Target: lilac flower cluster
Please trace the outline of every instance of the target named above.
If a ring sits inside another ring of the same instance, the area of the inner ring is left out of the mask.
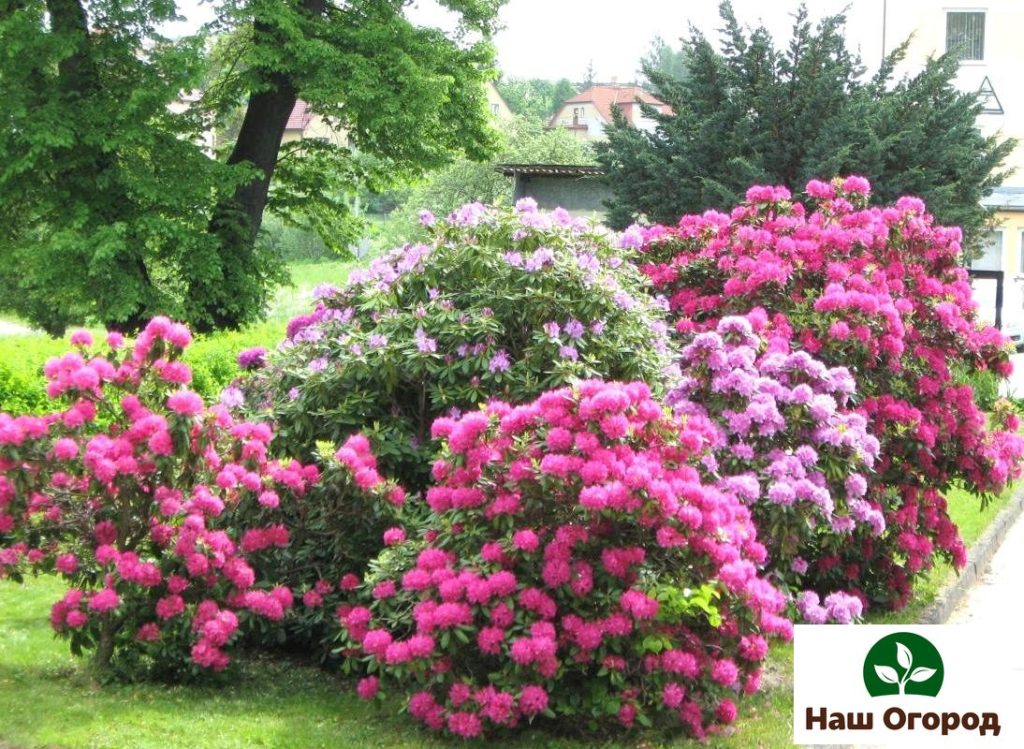
[[[795,590],[808,585],[816,602],[819,592],[847,584],[840,569],[829,562],[830,551],[846,542],[852,534],[877,537],[886,529],[882,510],[865,499],[867,484],[864,473],[870,471],[879,453],[879,441],[868,431],[866,418],[848,407],[855,388],[852,376],[844,367],[829,368],[803,351],[790,351],[784,340],[765,341],[754,328],[764,324],[764,318],[755,311],[748,317],[723,317],[715,330],[697,334],[683,350],[681,361],[682,380],[668,399],[678,414],[710,418],[718,427],[714,454],[703,463],[709,474],[718,477],[717,487],[751,505],[759,527],[773,531],[765,534],[772,566]],[[830,603],[823,608],[798,608],[810,621],[823,617],[846,622],[860,615],[859,599],[856,608],[841,596],[825,598]]]

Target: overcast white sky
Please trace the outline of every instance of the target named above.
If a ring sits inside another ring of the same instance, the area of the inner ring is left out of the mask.
[[[627,81],[637,76],[639,58],[646,52],[653,37],[659,35],[674,45],[679,37],[686,36],[691,22],[710,37],[717,38],[719,0],[512,0],[501,10],[502,29],[495,38],[501,71],[508,77],[581,79],[591,59],[597,79]],[[863,61],[873,67],[881,55],[881,41],[877,31],[881,25],[883,0],[807,0],[813,19],[850,7],[847,26],[850,38],[857,39]],[[787,40],[793,14],[800,0],[732,0],[739,21],[753,25],[762,21],[778,40]],[[198,0],[178,0],[179,12],[189,20],[171,29],[182,33],[210,18],[209,3]],[[415,0],[409,14],[420,24],[445,26],[445,15],[432,0]]]

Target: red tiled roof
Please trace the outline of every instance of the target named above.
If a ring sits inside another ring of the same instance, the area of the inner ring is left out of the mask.
[[[577,94],[563,103],[563,107],[571,104],[588,103],[593,104],[604,120],[610,123],[612,119],[612,106],[616,105],[621,106],[632,103],[638,99],[647,104],[664,106],[664,102],[638,86],[625,86],[595,85]]]
[[[286,123],[286,130],[297,130],[304,131],[313,117],[313,113],[306,102],[298,99]]]

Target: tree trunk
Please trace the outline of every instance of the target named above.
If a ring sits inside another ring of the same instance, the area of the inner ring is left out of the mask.
[[[295,84],[289,75],[277,71],[265,73],[266,89],[250,95],[242,124],[227,164],[248,164],[256,168],[257,174],[252,181],[238,186],[231,198],[220,203],[216,208],[210,222],[209,230],[219,240],[221,272],[226,280],[250,266],[257,236],[259,232],[287,121],[299,97]],[[237,287],[231,283],[215,283],[209,278],[195,279],[190,294],[205,310],[207,321],[197,328],[236,328],[244,321],[236,299]],[[326,0],[301,0],[299,9],[315,17],[325,14]],[[253,25],[256,39],[274,37],[274,30],[257,18]]]
[[[102,84],[99,71],[92,55],[88,16],[81,0],[46,0],[46,7],[50,17],[51,30],[56,37],[72,41],[74,52],[58,62],[58,78],[61,95],[70,99],[85,100],[100,93]],[[117,179],[105,179],[104,175],[116,169],[116,156],[93,145],[86,157],[67,161],[76,164],[74,178],[84,177],[95,184],[108,183],[107,191],[111,193],[105,204],[110,207],[102,217],[103,221],[112,222],[118,220],[118,209],[129,200]],[[110,329],[139,330],[149,318],[143,296],[126,319],[105,319],[100,321]],[[152,282],[141,249],[134,249],[123,261],[134,268],[141,286],[147,290],[152,289]],[[73,148],[82,155],[83,144],[76,142]]]
[[[109,614],[104,617],[104,620],[101,625],[99,640],[94,658],[93,665],[96,671],[100,672],[106,669],[109,665],[113,653],[115,636],[119,627],[114,622]]]

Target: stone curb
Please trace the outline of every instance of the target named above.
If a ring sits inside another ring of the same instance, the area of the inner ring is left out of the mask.
[[[945,623],[979,578],[983,576],[989,567],[993,556],[1000,546],[1009,530],[1024,511],[1024,485],[1022,485],[1007,504],[990,524],[982,535],[969,549],[967,564],[955,581],[938,592],[934,602],[925,609],[919,623],[924,624],[940,624]]]

